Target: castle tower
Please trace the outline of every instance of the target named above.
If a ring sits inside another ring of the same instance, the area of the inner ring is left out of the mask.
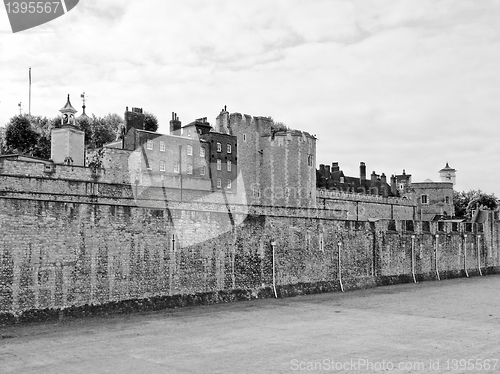
[[[76,125],[74,113],[78,112],[72,107],[68,93],[67,104],[59,111],[62,113],[61,126],[62,127],[53,129],[51,135],[51,159],[56,164],[62,164],[78,166],[85,166],[84,155],[84,140],[85,134]]]
[[[456,183],[456,169],[451,168],[447,162],[445,167],[439,171],[441,182],[452,182],[454,186]]]

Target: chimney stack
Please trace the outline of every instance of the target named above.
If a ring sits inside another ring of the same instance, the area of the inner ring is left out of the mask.
[[[391,191],[394,196],[397,196],[397,190],[396,179],[395,175],[392,175],[391,178]]]
[[[324,164],[320,164],[319,167],[319,171],[321,176],[325,178],[327,178],[326,174],[325,173],[325,166]]]
[[[170,134],[180,136],[181,134],[181,122],[179,119],[179,118],[175,112],[172,112],[172,119],[170,122]]]
[[[338,162],[333,162],[332,165],[332,172],[336,172],[340,171],[340,168]]]
[[[366,181],[366,166],[364,162],[360,162],[360,180],[361,182]]]

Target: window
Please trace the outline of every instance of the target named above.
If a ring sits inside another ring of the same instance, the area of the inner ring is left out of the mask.
[[[165,143],[164,141],[160,141],[160,150],[161,152],[165,152]]]
[[[193,155],[193,147],[191,145],[187,145],[187,155]]]
[[[447,195],[445,198],[445,202],[447,205],[448,203],[449,205],[450,199]]]
[[[221,178],[217,178],[217,188],[222,188],[222,182]]]
[[[149,150],[153,150],[153,140],[147,140],[147,149]]]
[[[192,164],[188,164],[187,167],[187,174],[193,174],[193,166]]]
[[[227,163],[227,171],[230,172],[232,168],[232,164],[230,160],[228,160]]]
[[[259,198],[260,196],[260,190],[258,186],[252,186],[252,193],[253,197]]]
[[[174,173],[179,173],[180,171],[180,167],[179,163],[175,163],[174,166]]]
[[[191,137],[191,131],[189,128],[188,132],[187,136],[188,134],[188,137]]]
[[[217,159],[217,170],[221,170],[222,169],[221,166],[221,160],[219,159]]]
[[[231,189],[232,182],[231,179],[228,179],[227,182],[227,189]]]
[[[247,141],[246,134],[243,134],[243,141],[246,142]]]
[[[202,147],[200,147],[200,157],[205,157],[205,149]]]
[[[319,235],[319,247],[321,251],[324,251],[324,235],[325,234],[321,233]]]
[[[205,166],[202,166],[200,170],[200,175],[204,175],[206,174],[206,170]]]
[[[160,167],[159,165],[160,171],[165,171],[166,169],[166,164],[164,160],[161,160],[160,163]]]
[[[343,176],[341,176],[340,179],[340,183],[344,183],[345,181]]]
[[[308,166],[312,167],[313,165],[313,155],[308,155]]]
[[[221,152],[222,151],[222,147],[220,142],[217,142],[217,152]]]
[[[421,203],[424,204],[428,204],[428,195],[421,195]]]
[[[232,153],[232,149],[231,144],[227,144],[227,153],[230,154]]]

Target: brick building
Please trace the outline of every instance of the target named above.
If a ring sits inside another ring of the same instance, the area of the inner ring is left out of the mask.
[[[124,116],[124,131],[120,139],[105,146],[102,164],[104,169],[109,170],[108,178],[118,178],[119,182],[138,185],[138,191],[142,188],[143,194],[151,194],[151,188],[162,188],[166,190],[168,200],[180,200],[205,198],[215,192],[223,192],[232,195],[236,194],[238,173],[237,159],[233,154],[237,151],[236,137],[229,134],[215,132],[205,118],[198,119],[187,125],[183,126],[177,115],[173,112],[170,124],[170,134],[165,134],[144,130],[144,114],[142,108],[133,108],[130,112],[127,107]],[[211,196],[212,199],[219,200],[216,196]],[[117,153],[117,149],[124,151]]]
[[[320,164],[317,173],[317,188],[321,188],[352,193],[366,194],[384,196],[382,197],[395,196],[394,189],[387,182],[387,176],[383,173],[380,175],[373,171],[368,180],[366,173],[366,165],[364,162],[360,162],[359,171],[359,177],[346,176],[339,166],[338,162],[333,162],[331,167],[328,165]]]

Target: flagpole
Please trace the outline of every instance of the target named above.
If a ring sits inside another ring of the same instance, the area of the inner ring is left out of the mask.
[[[29,69],[29,113],[31,116],[31,66]]]

